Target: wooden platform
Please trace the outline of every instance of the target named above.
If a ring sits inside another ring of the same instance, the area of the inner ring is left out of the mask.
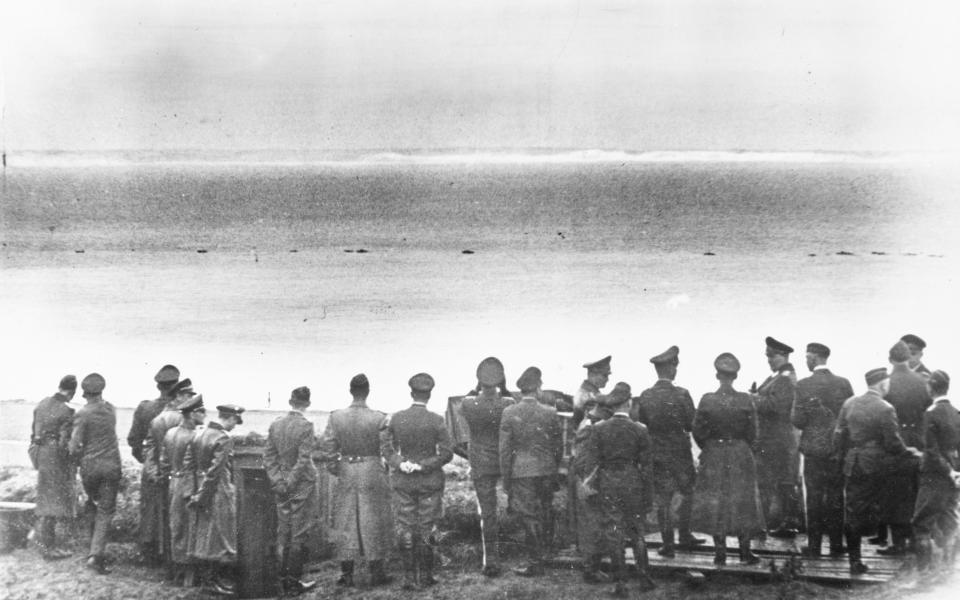
[[[772,568],[781,569],[791,556],[798,556],[800,547],[806,544],[806,536],[800,535],[791,540],[768,537],[764,540],[754,540],[751,548],[761,559],[760,564],[749,566],[741,565],[738,556],[738,543],[736,537],[729,537],[726,542],[728,558],[726,566],[718,567],[713,564],[714,545],[711,536],[700,534],[696,535],[709,541],[694,551],[677,551],[674,558],[661,557],[655,550],[661,546],[659,534],[647,535],[650,570],[655,573],[698,571],[706,574],[721,573],[759,579],[774,577]],[[862,561],[870,568],[867,574],[851,576],[847,557],[833,558],[826,556],[818,559],[802,558],[802,579],[822,583],[876,584],[891,581],[903,567],[905,561],[899,558],[881,556],[876,553],[877,547],[864,543]],[[579,565],[581,561],[574,548],[559,553],[552,561],[554,565],[569,567]],[[633,563],[632,552],[627,549],[627,563]]]

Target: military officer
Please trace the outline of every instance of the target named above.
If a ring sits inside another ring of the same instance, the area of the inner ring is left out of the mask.
[[[587,376],[574,396],[574,427],[579,427],[586,414],[592,410],[601,394],[601,390],[606,386],[612,373],[610,365],[613,357],[607,356],[599,360],[583,364],[583,368],[587,368]]]
[[[523,576],[534,576],[543,574],[542,562],[553,524],[552,500],[560,461],[563,453],[560,422],[555,409],[542,404],[537,400],[542,383],[541,372],[537,367],[529,367],[516,382],[522,395],[521,401],[504,409],[500,424],[499,448],[500,470],[509,493],[509,502],[515,514],[519,515],[524,527],[529,561],[526,566],[514,571]]]
[[[91,373],[82,380],[81,388],[87,403],[76,412],[69,447],[70,455],[79,461],[81,481],[87,497],[86,512],[92,526],[91,531],[90,551],[85,566],[101,575],[109,572],[105,562],[105,551],[107,534],[116,506],[116,498],[121,476],[121,463],[116,428],[115,408],[103,399],[102,392],[105,387],[105,380],[99,373]]]
[[[277,419],[270,425],[263,460],[277,503],[278,527],[277,539],[280,564],[281,585],[286,593],[299,594],[315,587],[316,581],[303,580],[303,569],[309,556],[309,541],[313,532],[318,504],[317,473],[312,456],[316,440],[313,425],[304,415],[311,402],[310,389],[304,386],[293,389],[289,402],[291,409],[286,415]]]
[[[906,334],[900,339],[908,346],[910,353],[910,359],[908,363],[909,368],[926,379],[931,375],[931,371],[923,364],[922,359],[926,344],[925,340],[914,334]]]
[[[804,456],[804,477],[807,493],[807,530],[809,545],[802,550],[804,554],[811,557],[820,557],[823,534],[828,535],[831,556],[840,556],[843,552],[843,477],[841,465],[832,444],[832,436],[840,410],[845,400],[853,396],[852,386],[848,380],[833,374],[826,365],[831,352],[826,345],[812,341],[806,347],[806,364],[812,375],[798,381],[796,391],[797,395],[791,416],[791,423],[801,431],[800,450]]]
[[[845,481],[845,532],[851,574],[863,574],[869,570],[861,561],[861,536],[874,530],[880,515],[880,498],[884,488],[888,486],[887,464],[891,457],[910,457],[914,454],[905,445],[900,435],[895,409],[883,399],[889,389],[889,377],[885,368],[876,368],[864,374],[869,391],[845,401],[840,412],[834,436],[834,443],[842,456]]]
[[[193,513],[187,509],[187,503],[196,491],[197,475],[195,465],[187,460],[195,461],[196,453],[194,446],[197,429],[205,421],[205,409],[201,395],[196,395],[179,404],[181,419],[179,426],[171,428],[165,434],[163,443],[160,448],[160,473],[162,478],[168,478],[169,535],[171,552],[172,576],[174,582],[181,582],[185,585],[192,585],[194,574],[191,557],[193,533]]]
[[[771,337],[766,337],[766,353],[768,364],[773,373],[756,390],[755,398],[759,420],[759,435],[756,452],[757,456],[758,483],[765,520],[769,524],[777,522],[778,526],[769,533],[776,537],[793,537],[800,527],[801,508],[799,486],[799,460],[797,438],[790,417],[795,395],[796,376],[794,366],[788,361],[793,348]]]
[[[687,390],[674,384],[679,362],[677,345],[672,347],[650,359],[656,371],[658,379],[654,386],[643,391],[640,396],[632,400],[631,417],[646,426],[652,441],[652,480],[658,507],[658,517],[663,543],[658,553],[663,556],[671,557],[675,555],[674,534],[671,504],[675,494],[682,496],[678,512],[679,546],[688,549],[706,541],[693,536],[690,531],[691,505],[695,474],[690,437],[695,413],[693,401]]]
[[[397,532],[404,566],[404,589],[414,589],[417,585],[430,586],[438,582],[433,576],[434,563],[435,526],[442,514],[442,501],[444,486],[442,466],[452,459],[452,446],[443,417],[427,410],[426,406],[434,386],[434,379],[428,373],[418,373],[408,380],[414,404],[384,420],[380,433],[381,454],[391,469],[391,484],[396,504]]]
[[[158,481],[150,476],[150,469],[147,462],[145,443],[150,435],[151,422],[175,400],[174,388],[179,380],[180,373],[176,366],[164,365],[155,375],[154,380],[161,395],[155,399],[142,401],[135,410],[131,427],[127,438],[127,442],[135,459],[145,465],[141,470],[141,479],[139,536],[141,559],[148,564],[158,564],[163,554],[162,541],[163,537],[157,529],[164,521],[163,514],[166,501],[167,489],[166,482]]]
[[[55,533],[57,520],[68,520],[74,517],[76,498],[75,487],[76,469],[69,456],[69,445],[75,411],[67,404],[75,395],[77,380],[74,375],[66,375],[60,381],[57,393],[44,399],[34,409],[31,431],[31,457],[38,472],[37,485],[37,501],[34,513],[38,520],[38,541],[43,557],[48,560],[61,559],[71,556],[71,552],[57,546]]]
[[[901,437],[905,445],[915,448],[922,447],[922,423],[924,412],[931,403],[924,378],[911,370],[909,364],[911,357],[908,345],[899,340],[889,351],[889,360],[892,366],[889,378],[889,389],[885,398],[895,409]],[[917,492],[917,473],[895,467],[888,475],[887,484],[883,490],[881,505],[881,520],[889,529],[892,539],[892,544],[877,551],[881,554],[897,556],[905,554],[912,535],[911,523]]]
[[[477,377],[480,389],[476,396],[467,396],[462,403],[462,415],[468,426],[470,438],[468,449],[471,479],[475,489],[481,521],[482,549],[482,571],[485,576],[494,577],[500,574],[499,527],[497,505],[497,482],[500,478],[499,437],[501,417],[504,409],[514,403],[514,398],[500,395],[499,386],[504,379],[503,364],[495,357],[487,357],[477,366]]]
[[[943,555],[943,567],[948,568],[953,565],[957,543],[959,493],[957,487],[957,472],[960,467],[960,414],[945,395],[949,390],[950,378],[946,372],[938,370],[930,374],[927,385],[934,402],[924,413],[923,430],[924,437],[923,454],[920,469],[919,488],[915,510],[912,521],[921,568],[932,568],[932,542],[936,542]]]
[[[601,506],[604,546],[612,561],[616,596],[627,595],[624,550],[627,543],[631,543],[639,575],[645,589],[651,589],[655,586],[647,573],[644,521],[652,502],[653,492],[651,477],[652,472],[651,439],[645,425],[632,421],[629,415],[631,394],[630,385],[619,381],[604,402],[613,412],[613,416],[594,425],[585,450],[585,470],[597,469],[597,488]]]
[[[352,378],[349,385],[352,401],[349,407],[331,413],[321,442],[322,456],[327,468],[336,478],[332,512],[332,536],[341,567],[341,575],[337,583],[342,586],[353,586],[355,560],[368,559],[371,583],[375,586],[389,583],[384,567],[393,545],[393,524],[389,484],[380,453],[380,428],[386,415],[367,406],[370,385],[366,375],[361,373]]]
[[[188,446],[185,462],[195,467],[198,487],[186,505],[193,513],[195,520],[190,558],[204,565],[202,579],[205,588],[219,595],[229,595],[234,593],[235,576],[233,572],[237,559],[237,498],[232,461],[234,442],[229,432],[242,423],[243,407],[231,404],[217,406],[217,420],[211,422],[197,434],[193,443]]]

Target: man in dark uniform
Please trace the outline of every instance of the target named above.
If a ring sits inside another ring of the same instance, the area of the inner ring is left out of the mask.
[[[768,364],[773,373],[755,390],[757,410],[759,419],[759,436],[756,451],[758,482],[765,522],[772,524],[777,518],[779,525],[769,533],[776,537],[793,537],[801,525],[801,504],[799,488],[799,458],[796,432],[789,420],[795,397],[796,376],[794,368],[788,360],[793,348],[771,337],[766,337],[766,353]]]
[[[298,594],[313,588],[317,582],[302,580],[303,570],[309,555],[308,543],[313,532],[318,503],[317,472],[312,456],[316,440],[313,425],[305,416],[305,412],[310,405],[310,389],[304,386],[293,389],[289,402],[291,409],[286,415],[277,419],[270,425],[263,460],[271,486],[276,497],[278,522],[277,548],[280,565],[281,584],[285,592]]]
[[[351,379],[349,386],[352,402],[348,408],[331,412],[321,444],[323,459],[329,472],[336,477],[332,511],[332,536],[341,567],[341,575],[337,583],[342,586],[353,586],[355,560],[368,559],[372,586],[389,583],[384,567],[393,545],[393,525],[389,483],[380,454],[380,428],[387,415],[367,407],[370,384],[365,374],[359,374]]]
[[[91,373],[82,380],[81,388],[87,403],[76,412],[69,448],[71,456],[79,462],[81,481],[87,497],[86,512],[92,526],[91,533],[90,550],[86,564],[87,568],[104,575],[109,572],[105,563],[105,551],[107,534],[116,506],[116,498],[121,477],[121,463],[116,428],[115,408],[101,397],[106,381],[99,373]]]
[[[889,377],[885,369],[877,368],[866,373],[865,378],[869,389],[866,394],[848,399],[842,406],[834,435],[834,442],[842,457],[845,480],[845,531],[851,575],[864,574],[869,570],[861,561],[861,536],[875,529],[880,515],[880,498],[884,488],[888,486],[888,464],[891,458],[908,460],[915,455],[904,443],[901,437],[894,408],[883,399],[889,388]]]
[[[922,362],[923,353],[927,344],[922,338],[914,334],[906,334],[900,339],[908,346],[910,353],[910,358],[908,365],[910,369],[925,379],[929,378],[931,372]]]
[[[154,377],[160,395],[157,399],[141,401],[135,410],[127,442],[135,459],[144,466],[141,471],[139,538],[141,550],[141,559],[148,564],[157,564],[163,555],[161,541],[163,537],[158,530],[160,525],[164,522],[162,515],[166,501],[167,491],[166,481],[158,481],[150,477],[150,468],[146,465],[145,442],[149,435],[152,420],[174,401],[175,395],[174,388],[179,380],[180,371],[174,365],[164,365]]]
[[[646,426],[652,441],[652,479],[658,506],[658,517],[663,543],[658,552],[661,556],[675,557],[674,534],[671,505],[675,494],[682,495],[678,511],[679,543],[681,548],[689,549],[706,541],[695,537],[690,533],[691,498],[695,481],[695,469],[690,438],[695,412],[692,398],[687,390],[672,383],[677,375],[679,347],[673,346],[664,352],[650,359],[657,373],[658,381],[632,401],[631,417]]]
[[[828,536],[831,556],[840,556],[843,552],[843,477],[842,468],[832,443],[832,436],[840,410],[847,399],[853,396],[852,386],[848,380],[833,374],[826,365],[831,352],[827,346],[814,342],[806,346],[806,364],[812,375],[797,382],[797,395],[791,418],[793,425],[801,431],[800,450],[804,456],[804,477],[807,493],[807,532],[809,544],[802,552],[809,557],[820,557],[823,534]]]
[[[923,447],[921,430],[924,412],[931,403],[924,378],[909,369],[910,352],[906,342],[899,341],[890,349],[889,359],[892,366],[889,378],[889,390],[885,398],[895,409],[902,439],[905,445],[915,448]],[[917,473],[895,468],[889,473],[881,504],[881,520],[889,529],[892,539],[891,546],[877,550],[879,554],[896,556],[905,554],[912,537],[911,522],[917,494]]]
[[[468,450],[471,477],[477,498],[481,522],[482,546],[483,554],[482,569],[484,575],[491,577],[500,575],[499,527],[497,505],[497,481],[500,477],[499,442],[500,423],[503,410],[514,403],[513,397],[501,397],[498,386],[504,379],[503,364],[496,357],[488,357],[478,365],[477,374],[480,390],[476,396],[469,396],[463,400],[461,411],[469,429],[470,439]]]
[[[442,501],[444,486],[443,466],[453,458],[452,446],[443,417],[427,410],[426,406],[434,386],[434,379],[427,373],[418,373],[409,380],[413,405],[384,420],[380,433],[380,452],[390,467],[396,510],[398,541],[404,566],[404,589],[414,589],[417,585],[430,586],[438,582],[433,576],[434,562],[435,527],[442,514]]]
[[[597,487],[601,504],[604,546],[612,562],[616,596],[627,596],[624,550],[628,542],[632,544],[634,556],[644,590],[656,587],[647,573],[646,550],[644,539],[644,519],[652,503],[653,493],[651,478],[652,471],[651,440],[645,425],[632,421],[629,416],[630,386],[620,381],[605,400],[608,407],[613,410],[613,416],[594,425],[585,452],[585,469],[590,470],[597,469]]]
[[[587,369],[587,376],[574,396],[574,427],[578,427],[586,414],[592,410],[601,394],[601,390],[606,386],[612,373],[610,365],[612,357],[607,356],[599,360],[581,365]]]
[[[66,521],[74,517],[76,498],[75,487],[76,469],[69,456],[69,445],[75,411],[67,404],[75,395],[77,380],[74,375],[66,375],[60,381],[57,393],[42,400],[34,410],[31,432],[31,457],[38,472],[37,485],[37,501],[34,513],[38,520],[38,542],[44,559],[53,560],[69,557],[72,553],[65,549],[56,547],[56,520]]]
[[[543,560],[553,521],[552,501],[559,464],[563,453],[560,422],[555,410],[537,401],[542,383],[541,372],[537,367],[529,367],[516,383],[522,394],[521,402],[504,409],[500,425],[499,449],[500,470],[509,493],[509,503],[515,514],[519,515],[524,527],[529,561],[526,566],[514,572],[523,576],[543,575]]]
[[[949,389],[950,378],[944,371],[939,370],[932,372],[926,383],[933,400],[932,406],[925,411],[923,427],[924,438],[923,455],[920,468],[919,489],[914,515],[912,520],[921,569],[932,568],[932,542],[936,542],[942,553],[944,570],[951,569],[955,558],[958,526],[958,501],[960,493],[957,488],[960,446],[960,414],[946,396]]]

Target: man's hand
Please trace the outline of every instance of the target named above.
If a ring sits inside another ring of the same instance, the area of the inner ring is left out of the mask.
[[[408,474],[421,471],[423,467],[417,463],[410,461],[403,461],[399,467],[402,472]]]
[[[188,509],[196,509],[200,508],[200,494],[192,494],[187,501],[186,505]]]

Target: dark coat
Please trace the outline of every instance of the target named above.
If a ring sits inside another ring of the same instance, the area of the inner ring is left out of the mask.
[[[507,407],[516,403],[512,397],[503,397],[498,395],[493,397],[467,396],[463,401],[461,409],[462,415],[468,426],[470,438],[468,449],[471,471],[471,476],[500,476],[499,441],[501,417]]]
[[[195,559],[225,563],[234,563],[237,558],[237,494],[233,479],[232,460],[234,441],[218,422],[210,422],[207,427],[196,435],[194,443],[188,446],[185,463],[195,465],[198,483],[196,493],[195,522],[190,556]]]
[[[145,442],[150,434],[150,429],[153,419],[162,412],[169,404],[169,398],[162,396],[152,400],[145,400],[140,402],[134,412],[130,430],[127,437],[127,442],[135,459],[142,464],[145,458]]]
[[[697,530],[714,535],[754,535],[765,529],[757,483],[757,471],[751,446],[757,438],[758,418],[753,399],[749,394],[738,392],[731,387],[721,387],[717,392],[704,395],[698,406],[693,427],[693,437],[702,450],[694,495],[692,527]]]
[[[182,424],[167,431],[161,448],[160,461],[160,472],[169,478],[168,496],[171,561],[181,564],[187,563],[193,549],[194,521],[194,512],[187,509],[187,503],[196,490],[197,478],[196,465],[186,459],[196,460],[196,452],[191,448],[198,433],[194,427]]]
[[[306,546],[316,532],[318,505],[317,471],[312,456],[316,441],[313,424],[299,411],[291,411],[286,415],[279,418],[270,425],[263,461],[278,504],[278,544],[286,548],[287,544]]]
[[[653,484],[657,493],[690,492],[694,484],[695,470],[690,439],[695,413],[695,408],[690,393],[684,388],[674,385],[672,381],[661,379],[632,401],[631,417],[646,426],[652,441],[652,456]]]
[[[424,404],[414,403],[411,407],[398,412],[384,420],[380,433],[381,454],[391,469],[391,484],[392,488],[421,493],[442,492],[444,485],[442,466],[449,462],[453,455],[449,436],[442,417],[427,410]],[[422,470],[412,473],[404,473],[398,468],[406,460],[420,465]]]
[[[946,519],[956,528],[958,491],[954,485],[951,474],[960,467],[960,414],[947,398],[940,398],[925,412],[923,425],[924,439],[924,449],[920,467],[920,485],[913,520],[915,524],[919,523],[928,530],[933,529],[930,525]]]
[[[340,560],[354,560],[362,557],[372,560],[388,558],[393,544],[394,536],[390,489],[387,473],[380,455],[380,430],[386,417],[384,413],[368,408],[364,403],[354,403],[348,408],[335,411],[330,415],[321,443],[322,458],[336,477],[332,511],[332,526],[331,537]]]
[[[904,443],[908,446],[922,448],[923,438],[921,429],[925,410],[930,406],[931,400],[926,388],[926,382],[922,376],[909,369],[906,364],[896,364],[891,368],[890,379],[890,388],[884,399],[894,407]]]
[[[169,405],[168,399],[162,396],[156,399],[142,401],[135,410],[127,442],[135,459],[143,465],[141,473],[139,538],[142,544],[156,544],[161,538],[158,530],[162,520],[162,514],[166,502],[167,488],[166,483],[155,480],[157,471],[155,458],[147,458],[153,452],[152,448],[159,443],[151,434],[152,421]],[[162,441],[165,429],[158,439]]]
[[[775,373],[766,379],[757,391],[756,406],[759,422],[759,433],[756,444],[757,455],[758,483],[761,488],[772,489],[779,484],[796,484],[799,475],[798,444],[796,432],[791,422],[791,413],[795,397],[795,373],[791,364],[785,364]]]
[[[34,514],[38,516],[63,517],[73,517],[75,512],[76,498],[75,486],[76,469],[69,455],[69,447],[74,415],[74,410],[67,405],[68,398],[58,393],[53,396],[43,399],[34,410],[31,432],[31,443],[36,445],[38,478],[37,483],[37,501]]]
[[[800,380],[796,387],[796,398],[791,416],[792,424],[801,431],[800,450],[806,457],[827,458],[835,455],[832,441],[837,419],[844,402],[853,395],[852,386],[847,379],[835,375],[825,368],[817,368],[810,376]]]
[[[88,403],[75,412],[69,449],[71,455],[75,460],[79,460],[81,477],[96,477],[106,479],[121,479],[121,462],[116,427],[115,408],[108,402],[100,400]]]
[[[504,479],[551,476],[557,473],[563,450],[562,441],[561,423],[556,410],[538,402],[537,398],[531,396],[522,398],[520,403],[508,407],[504,410],[500,424],[499,448],[500,472]]]

